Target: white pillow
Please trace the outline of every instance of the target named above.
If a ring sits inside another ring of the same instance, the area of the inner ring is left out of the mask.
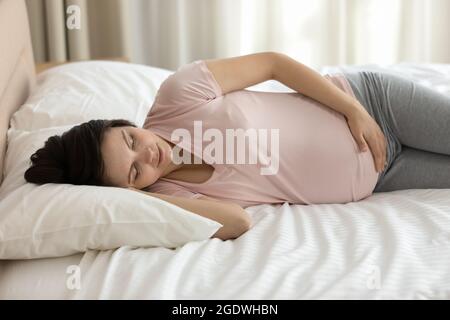
[[[116,119],[120,118],[129,120],[142,127],[146,116],[153,102],[160,85],[173,71],[137,64],[108,61],[87,61],[83,62],[75,62],[55,67],[41,73],[37,77],[37,85],[23,106],[11,117],[10,128],[30,131],[57,126],[68,125],[74,125],[94,119]]]
[[[162,200],[134,191],[122,188],[91,186],[82,186],[67,184],[48,184],[38,185],[25,182],[24,173],[29,166],[29,158],[50,136],[68,131],[73,126],[62,126],[30,132],[8,129],[8,147],[5,160],[5,179],[0,189],[0,259],[25,259],[64,256],[92,249],[113,249],[124,245],[150,247],[159,246],[174,248],[193,240],[204,240],[209,238],[223,225],[215,221],[190,212]]]

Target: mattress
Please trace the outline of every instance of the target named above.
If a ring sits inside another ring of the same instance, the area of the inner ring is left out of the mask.
[[[216,238],[192,242],[176,249],[123,247],[113,250],[88,252],[65,257],[33,260],[0,261],[0,299],[240,299],[450,299],[450,189],[412,189],[375,194],[361,201],[347,204],[297,205],[282,204],[253,206],[246,209],[253,221],[252,229],[237,239],[225,241]],[[401,63],[394,65],[326,66],[319,70],[322,74],[357,68],[368,68],[403,74],[450,97],[450,65]],[[254,90],[285,91],[291,90],[273,80],[250,88]]]

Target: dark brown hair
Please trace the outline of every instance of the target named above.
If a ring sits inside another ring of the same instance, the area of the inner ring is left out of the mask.
[[[35,152],[30,158],[31,167],[27,169],[24,175],[26,181],[37,184],[54,183],[65,183],[79,185],[86,185],[109,186],[104,179],[104,161],[101,154],[101,146],[105,132],[112,127],[137,126],[133,123],[125,119],[105,120],[92,120],[78,125],[63,133],[61,136],[57,135],[52,136],[46,141],[44,146]]]

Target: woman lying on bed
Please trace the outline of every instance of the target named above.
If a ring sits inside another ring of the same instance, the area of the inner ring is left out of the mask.
[[[50,137],[44,146],[31,156],[32,166],[25,172],[25,180],[34,183],[65,183],[129,188],[162,199],[192,212],[220,222],[223,226],[213,237],[224,239],[236,238],[249,229],[252,223],[244,208],[251,205],[291,203],[297,204],[344,203],[363,199],[376,192],[415,188],[450,188],[450,98],[404,78],[391,74],[362,70],[324,76],[283,54],[272,51],[225,59],[195,61],[180,68],[163,82],[141,129],[126,120],[93,120],[74,127],[63,135]],[[270,79],[279,81],[297,92],[261,92],[244,89]]]

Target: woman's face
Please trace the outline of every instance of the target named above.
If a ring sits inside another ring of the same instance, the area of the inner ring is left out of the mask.
[[[170,172],[172,147],[169,143],[157,135],[146,129],[129,126],[125,127],[117,127],[109,128],[105,133],[101,147],[101,151],[105,166],[105,180],[111,185],[124,188],[133,187],[138,189],[142,189],[154,183],[161,177]]]

